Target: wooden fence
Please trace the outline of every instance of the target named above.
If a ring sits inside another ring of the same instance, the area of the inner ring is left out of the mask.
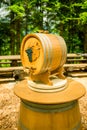
[[[87,72],[87,54],[67,54],[67,59],[65,65],[64,63],[65,72],[66,72],[69,73],[67,72],[79,71],[83,71]],[[9,73],[8,72],[12,74],[15,70],[23,70],[23,67],[22,67],[20,55],[10,55],[6,56],[0,56],[0,75],[5,74]]]
[[[67,58],[66,62],[64,66],[66,74],[69,76],[74,76],[72,77],[79,76],[77,77],[83,76],[87,76],[87,54],[67,54]]]

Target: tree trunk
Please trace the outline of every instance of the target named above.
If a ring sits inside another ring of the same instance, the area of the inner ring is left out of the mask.
[[[16,24],[16,33],[17,31],[16,36],[16,48],[15,53],[18,54],[20,53],[20,31],[21,27],[20,23],[20,19],[17,19]]]
[[[84,52],[87,53],[87,23],[84,28]]]
[[[37,8],[37,11],[39,8],[39,12],[40,16],[39,14],[39,20],[37,20],[37,25],[39,29],[39,30],[43,30],[44,29],[43,26],[43,15],[40,14],[43,14],[42,5],[43,7],[41,0],[39,2],[38,0],[36,4]]]
[[[28,12],[29,14],[28,10],[29,12],[28,7],[28,0],[26,0],[25,3],[25,15],[26,13],[25,18],[25,34],[29,33],[28,32]]]
[[[15,51],[14,52],[15,40],[15,27],[14,14],[12,11],[10,14],[10,20],[11,18],[10,23],[10,43],[11,55],[14,55]]]

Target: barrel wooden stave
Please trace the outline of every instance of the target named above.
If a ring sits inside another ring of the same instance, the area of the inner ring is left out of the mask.
[[[48,105],[42,105],[38,104],[32,105],[28,103],[29,104],[27,104],[22,101],[21,100],[20,113],[19,122],[19,126],[18,130],[81,130],[81,119],[79,110],[79,106],[77,101],[71,102],[70,101],[70,106],[71,106],[70,108],[68,103],[63,104],[59,104],[53,105],[52,104]]]

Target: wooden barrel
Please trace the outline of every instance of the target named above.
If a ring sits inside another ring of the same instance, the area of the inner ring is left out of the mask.
[[[18,130],[81,130],[81,120],[80,115],[78,102],[77,100],[66,103],[60,104],[39,104],[33,103],[26,101],[22,100],[21,102],[20,111],[19,121]]]
[[[64,64],[66,60],[67,50],[66,45],[64,40],[61,36],[57,36],[52,34],[34,33],[36,34],[29,34],[25,36],[22,42],[21,49],[21,57],[23,66],[27,68],[32,68],[33,72],[33,74],[39,74],[47,71],[48,70],[52,71],[58,68],[61,68]]]

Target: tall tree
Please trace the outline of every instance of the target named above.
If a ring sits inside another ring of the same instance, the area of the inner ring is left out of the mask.
[[[82,34],[82,38],[84,45],[84,52],[87,53],[87,1],[85,0],[84,0],[81,7],[82,10],[80,14],[80,24],[81,28],[80,28],[82,33],[80,34]]]
[[[24,8],[22,3],[21,5],[21,1],[15,3],[14,1],[15,0],[11,1],[11,4],[9,8],[11,12],[10,11],[11,16],[10,14],[11,27],[10,25],[11,29],[10,30],[11,34],[11,38],[10,36],[11,41],[10,45],[11,43],[11,54],[19,54],[20,50],[20,45],[21,39],[20,41],[21,35],[21,26],[22,18],[24,14]]]
[[[74,53],[83,52],[87,52],[87,11],[86,13],[87,7],[87,0],[77,0],[79,1],[71,0],[67,1],[67,0],[31,0],[11,0],[5,1],[7,0],[1,0],[0,6],[5,5],[6,9],[8,7],[10,14],[5,17],[0,19],[0,30],[1,34],[0,35],[0,39],[2,43],[1,49],[2,49],[4,44],[6,44],[8,49],[9,49],[9,44],[11,48],[11,54],[19,54],[21,40],[27,33],[36,32],[43,29],[47,30],[51,33],[62,35],[66,41],[68,49],[68,52],[76,52]],[[7,36],[4,34],[3,36],[3,32],[6,32],[7,33],[8,31],[8,34]],[[10,35],[9,33],[8,30],[10,30]],[[4,39],[3,37],[7,37]],[[5,53],[6,55],[6,51],[4,51]],[[10,42],[9,40],[10,38]]]

